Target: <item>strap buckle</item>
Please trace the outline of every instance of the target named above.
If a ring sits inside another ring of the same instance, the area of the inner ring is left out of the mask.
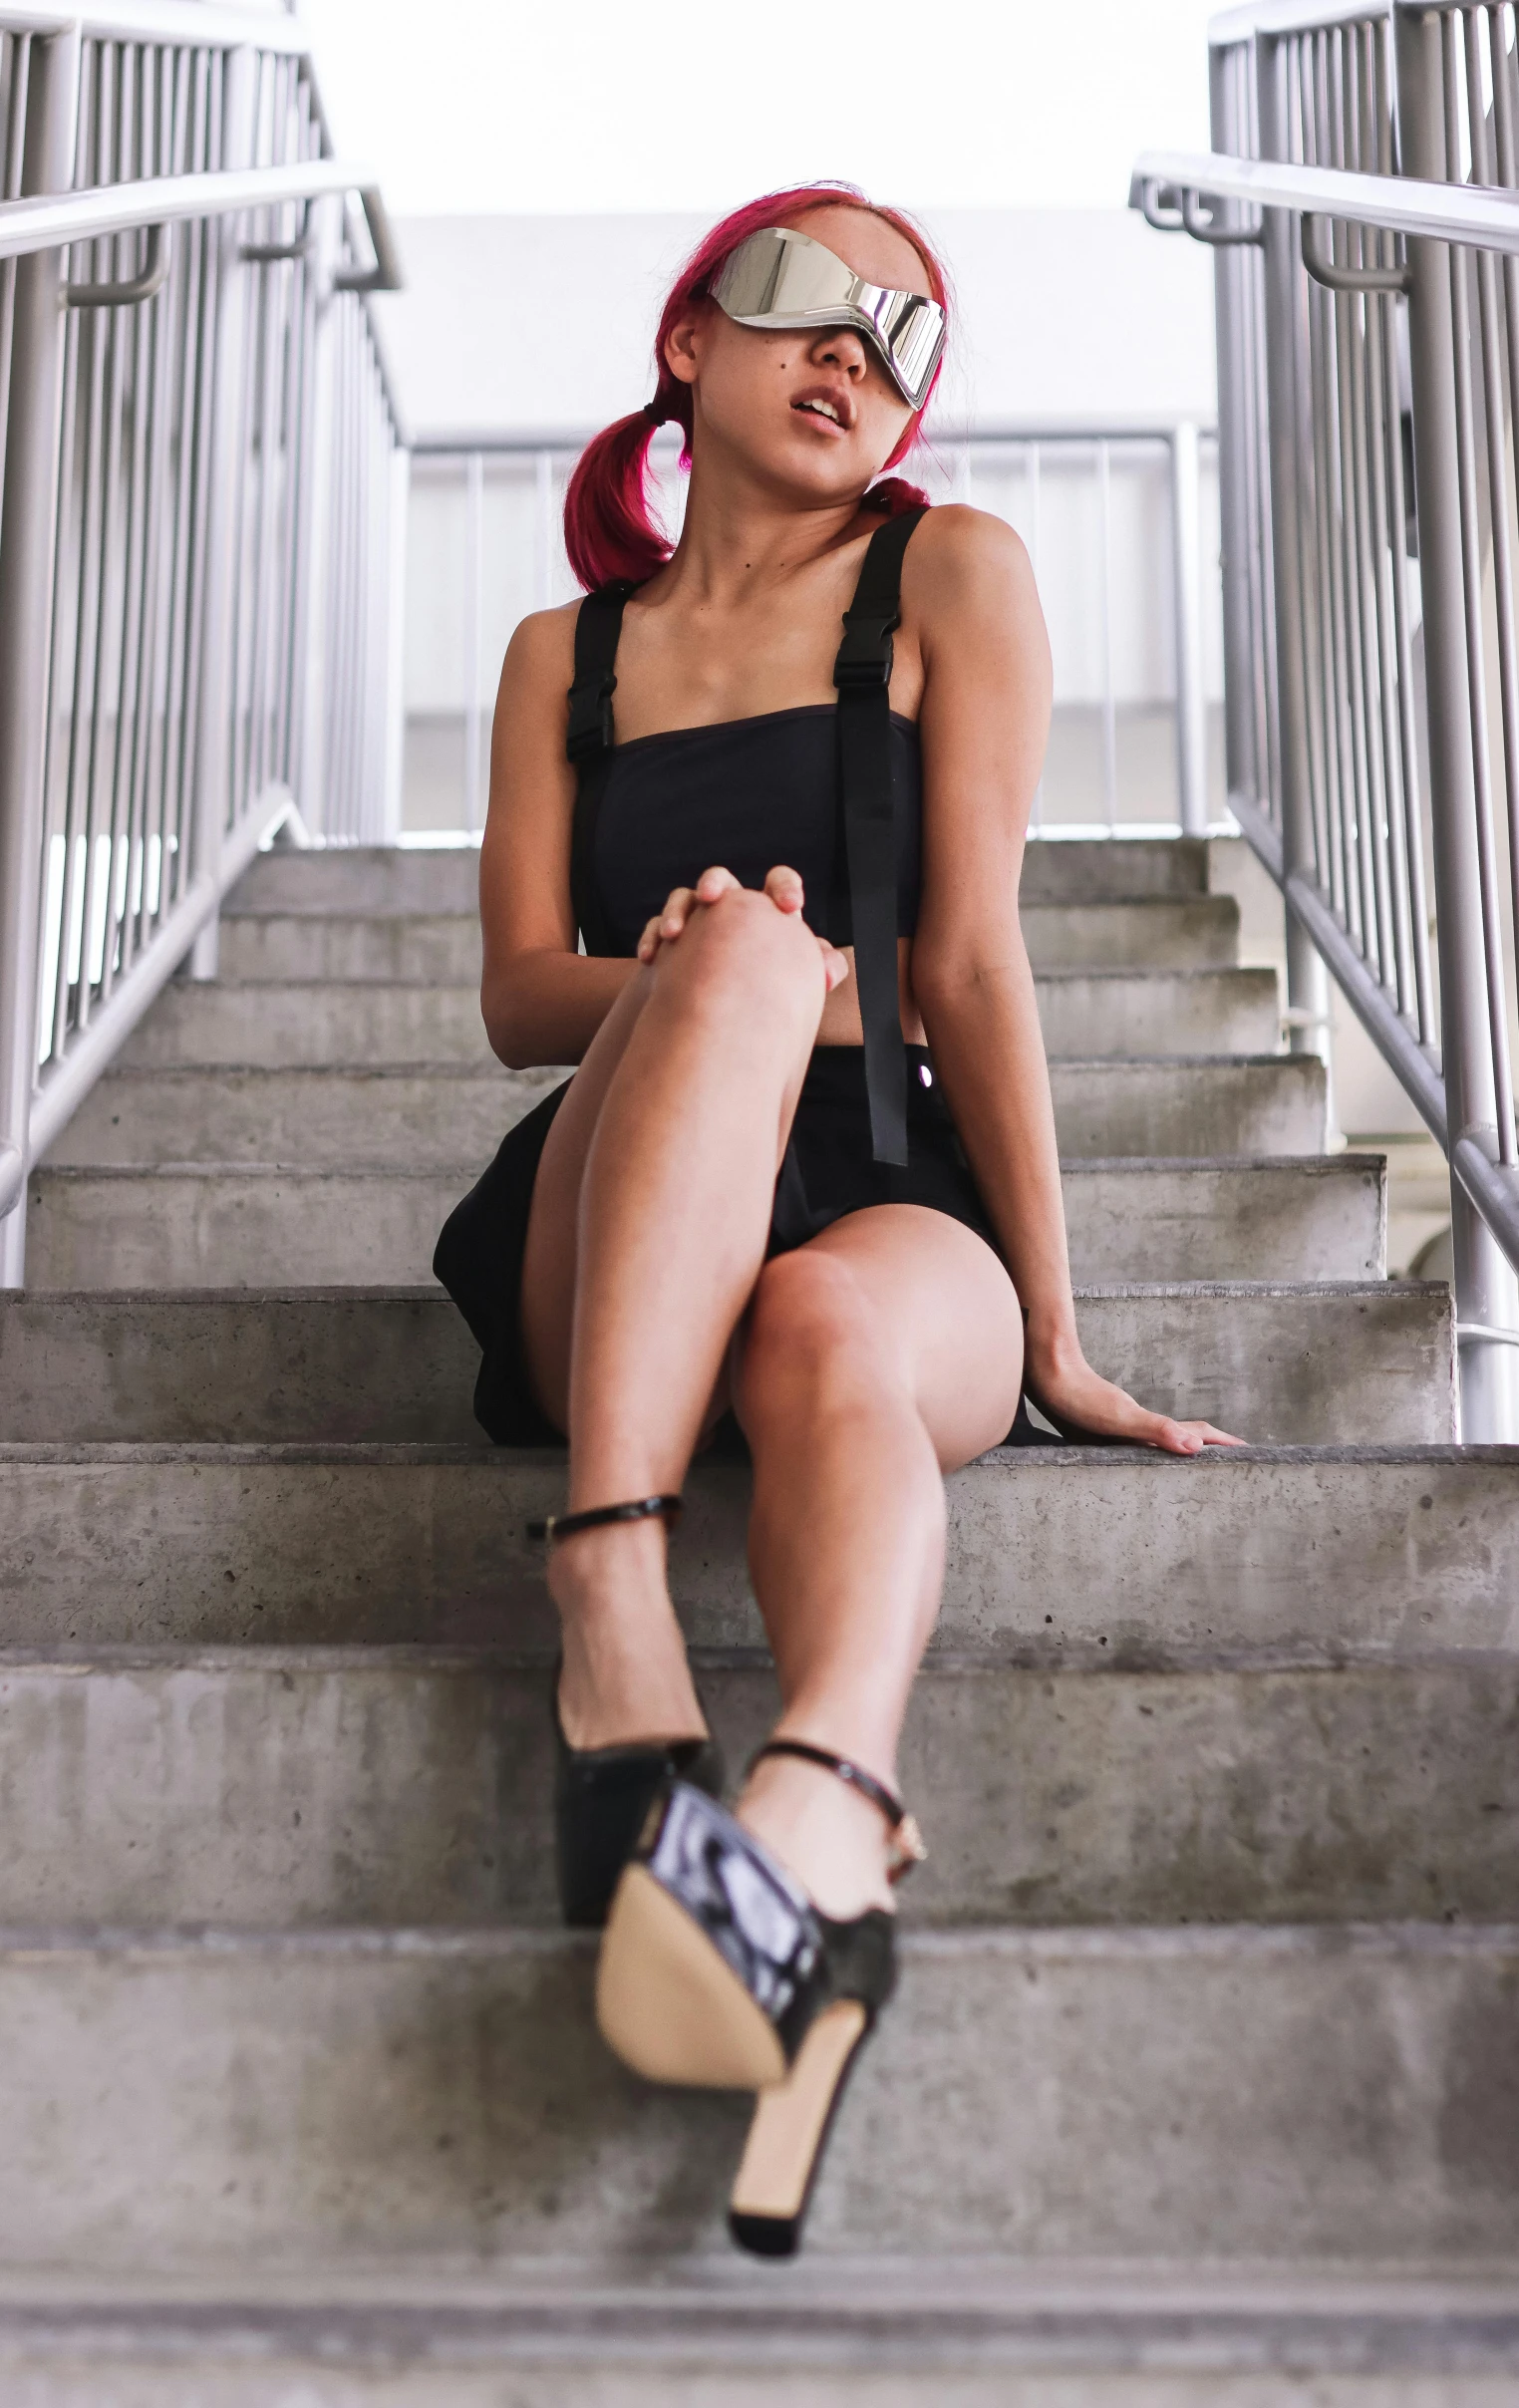
[[[900,623],[897,615],[866,614],[849,611],[843,616],[844,634],[834,663],[833,682],[837,690],[869,690],[889,687],[893,662],[892,630]]]
[[[614,731],[612,698],[617,682],[615,674],[608,671],[575,680],[568,691],[569,715],[565,753],[570,762],[576,763],[614,746]]]

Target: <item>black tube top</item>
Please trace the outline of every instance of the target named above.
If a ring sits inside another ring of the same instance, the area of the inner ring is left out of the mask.
[[[804,916],[811,929],[839,946],[853,943],[843,827],[836,705],[801,706],[727,723],[660,733],[615,747],[607,757],[589,838],[589,869],[612,953],[631,957],[647,921],[661,910],[674,887],[693,884],[708,867],[726,867],[746,887],[760,889],[769,870],[780,864],[797,871],[805,890]],[[921,755],[917,724],[893,713],[889,737],[896,844],[896,923],[899,937],[915,934],[921,885]]]

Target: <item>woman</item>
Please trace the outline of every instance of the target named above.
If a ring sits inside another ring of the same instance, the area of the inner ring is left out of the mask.
[[[904,218],[826,184],[769,196],[717,227],[677,281],[657,334],[655,401],[589,447],[567,496],[569,558],[592,599],[526,619],[509,645],[496,709],[481,876],[484,1017],[494,1052],[512,1067],[577,1060],[578,1073],[518,1126],[441,1238],[437,1267],[485,1349],[475,1407],[498,1441],[569,1441],[569,1511],[545,1528],[564,1644],[556,1697],[558,1868],[567,1920],[607,1924],[597,1986],[602,2032],[628,2063],[656,2080],[754,2088],[760,2096],[730,2219],[739,2242],[771,2255],[794,2249],[831,2106],[893,1979],[891,1885],[922,1848],[893,1788],[898,1734],[943,1581],[945,1473],[1005,1439],[1027,1391],[1063,1431],[1192,1455],[1224,1433],[1149,1412],[1086,1365],[1075,1329],[1048,1070],[1015,897],[1051,709],[1049,651],[1027,553],[1006,523],[876,478],[909,451],[943,351],[945,283],[927,245]],[[692,1454],[731,1408],[755,1459],[750,1563],[785,1705],[731,1814],[666,1584],[666,1535]],[[642,479],[654,425],[682,427],[691,468],[684,532],[673,554],[648,521]]]

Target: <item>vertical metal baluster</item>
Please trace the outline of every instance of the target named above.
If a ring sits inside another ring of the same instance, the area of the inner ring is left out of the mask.
[[[1266,213],[1267,368],[1269,391],[1271,497],[1282,790],[1283,862],[1287,877],[1314,875],[1314,832],[1307,739],[1303,501],[1299,482],[1303,449],[1303,414],[1297,339],[1300,270],[1297,259],[1297,224],[1292,212],[1273,208]],[[1293,914],[1287,915],[1289,1042],[1293,1052],[1314,1052],[1328,1062],[1326,970],[1316,948]],[[1271,158],[1290,155],[1289,56],[1281,41],[1258,36],[1262,154]]]
[[[1039,581],[1041,550],[1041,448],[1037,441],[1028,445],[1025,454],[1029,496],[1030,528],[1029,549],[1036,587]],[[1045,778],[1043,766],[1031,809],[1031,833],[1038,834],[1043,831]]]
[[[1343,699],[1348,706],[1347,735],[1350,751],[1349,799],[1354,840],[1360,944],[1368,965],[1378,970],[1378,932],[1371,856],[1373,850],[1367,719],[1365,713],[1365,678],[1354,451],[1354,318],[1359,305],[1356,296],[1336,294],[1331,298],[1336,327],[1336,433],[1335,465],[1338,527],[1337,561],[1341,580],[1343,620]],[[1347,166],[1343,37],[1332,37],[1332,165]],[[1340,242],[1347,266],[1359,265],[1357,232],[1348,226]]]
[[[481,770],[479,654],[481,642],[482,459],[478,452],[470,452],[465,459],[464,661],[464,827],[472,834],[478,826]]]
[[[1505,3],[1493,12],[1490,35],[1498,181],[1511,190],[1519,180],[1519,148],[1516,144],[1515,80],[1519,73],[1519,11],[1513,11],[1515,38],[1511,47],[1505,38],[1510,9]],[[1508,429],[1506,440],[1500,424],[1498,441],[1512,446],[1519,443],[1519,258],[1506,253],[1502,262],[1503,290],[1503,343],[1507,369]],[[1519,942],[1519,819],[1515,813],[1513,746],[1506,744],[1510,898],[1514,929]]]
[[[204,221],[196,230],[199,282],[195,317],[188,323],[187,382],[182,409],[178,489],[177,596],[174,675],[166,696],[164,764],[156,809],[159,889],[164,896],[182,893],[191,876],[197,818],[194,791],[196,763],[209,748],[196,746],[203,681],[207,545],[209,528],[215,342],[221,290],[218,266],[221,221]],[[231,61],[204,53],[197,82],[198,129],[203,162],[221,159],[223,83]],[[231,744],[230,711],[218,738],[224,765]],[[194,978],[200,950],[199,941],[190,956],[189,975]]]
[[[1174,636],[1176,660],[1176,727],[1179,828],[1186,836],[1205,836],[1208,822],[1205,704],[1203,696],[1199,433],[1195,422],[1186,421],[1174,428],[1170,448],[1174,596]]]
[[[115,685],[115,730],[108,799],[103,942],[98,986],[103,1001],[112,983],[110,934],[120,854],[130,843],[131,784],[137,733],[137,700],[141,662],[143,584],[148,550],[147,483],[148,381],[147,338],[156,314],[155,302],[121,311],[121,350],[132,359],[127,383],[130,430],[124,425],[124,510],[119,647]],[[147,52],[139,54],[139,100],[137,153],[127,172],[149,174],[153,124]]]
[[[24,151],[32,41],[31,36],[7,34],[2,38],[9,67],[5,145],[5,171],[0,196],[8,201],[20,197]],[[7,436],[14,337],[16,260],[11,257],[0,263],[0,460],[3,460]]]
[[[1498,899],[1487,708],[1479,494],[1471,368],[1471,341],[1467,254],[1463,246],[1450,246],[1459,500],[1466,626],[1466,659],[1471,729],[1480,906],[1499,1160],[1506,1166],[1515,1160],[1512,1088]],[[1455,21],[1446,19],[1443,26],[1446,41],[1445,94],[1447,157],[1457,157],[1459,80]],[[1469,136],[1474,142],[1480,113],[1480,89],[1469,100]]]
[[[1112,607],[1110,448],[1105,440],[1097,445],[1097,454],[1101,557],[1101,619],[1103,642],[1103,686],[1102,715],[1104,809],[1110,835],[1116,827],[1116,749]]]
[[[1335,745],[1344,917],[1348,928],[1364,952],[1365,942],[1361,897],[1357,767],[1350,698],[1352,675],[1345,582],[1345,500],[1340,471],[1344,452],[1340,418],[1341,384],[1341,318],[1338,296],[1324,291],[1319,299],[1325,338],[1323,469],[1331,659],[1325,712]],[[1323,68],[1320,91],[1323,162],[1336,164],[1327,35],[1323,40]]]
[[[1333,486],[1329,449],[1333,412],[1334,325],[1329,294],[1307,282],[1303,294],[1310,358],[1310,442],[1307,459],[1313,518],[1312,576],[1304,576],[1304,602],[1313,620],[1306,680],[1309,750],[1319,883],[1343,918],[1347,913],[1349,846],[1346,831],[1347,802],[1342,786],[1335,639],[1332,506]],[[1322,35],[1302,42],[1300,88],[1305,162],[1321,164],[1329,134],[1323,116]]]
[[[139,912],[147,912],[151,876],[160,897],[167,891],[166,821],[170,794],[177,790],[177,763],[181,751],[188,631],[185,621],[191,518],[189,498],[196,444],[195,400],[199,375],[198,331],[202,313],[208,308],[206,228],[204,221],[183,228],[179,260],[183,294],[175,331],[171,422],[172,485],[164,550],[167,564],[162,603],[161,684],[155,696],[153,748],[150,757],[143,815],[143,865]],[[188,112],[185,157],[188,172],[203,168],[208,54],[198,51],[187,54]]]
[[[228,215],[207,230],[204,254],[208,278],[204,370],[197,398],[198,452],[207,463],[195,525],[203,530],[191,604],[201,631],[185,683],[195,741],[187,752],[187,790],[182,785],[178,827],[188,835],[193,877],[215,880],[238,790],[239,609],[246,531],[242,484],[247,445],[248,340],[250,315],[260,271],[241,264],[242,219]],[[258,80],[255,54],[240,47],[227,54],[212,85],[220,104],[207,136],[225,164],[249,164],[255,152]],[[218,969],[219,923],[214,912],[200,929],[190,955],[191,978],[213,980]]]
[[[119,309],[92,312],[103,326],[109,388],[104,420],[99,554],[96,565],[89,737],[83,787],[83,883],[79,898],[79,966],[70,1025],[80,1032],[88,1025],[90,1010],[90,943],[98,875],[98,829],[101,779],[107,749],[103,730],[112,642],[120,637],[113,611],[113,566],[118,547],[126,357],[130,338]],[[132,172],[128,146],[131,111],[127,45],[113,46],[117,69],[114,116],[117,138],[106,181],[124,180]],[[103,277],[122,273],[121,242],[109,239],[104,246]]]
[[[1369,295],[1367,306],[1368,460],[1370,483],[1370,533],[1375,589],[1382,755],[1385,773],[1386,835],[1397,1009],[1412,1020],[1418,1012],[1417,955],[1406,840],[1409,817],[1405,745],[1411,710],[1403,607],[1399,590],[1401,525],[1394,530],[1391,516],[1401,508],[1400,432],[1394,385],[1388,382],[1388,356],[1394,337],[1393,297]],[[1389,86],[1385,71],[1385,28],[1367,28],[1367,138],[1365,162],[1373,173],[1391,173]],[[1377,232],[1371,242],[1372,264],[1382,269],[1395,265],[1395,239]],[[1389,506],[1389,484],[1395,457],[1397,501]]]
[[[1225,678],[1225,791],[1243,791],[1264,808],[1269,802],[1260,754],[1257,700],[1257,630],[1254,623],[1253,571],[1258,521],[1252,507],[1253,437],[1248,346],[1249,279],[1255,273],[1253,252],[1241,247],[1219,247],[1214,254],[1215,315],[1219,364],[1219,466]],[[1239,156],[1246,147],[1236,96],[1238,47],[1210,48],[1210,135],[1214,151]],[[1187,823],[1186,783],[1182,785],[1182,820]],[[1206,771],[1206,721],[1204,716],[1204,775]],[[1172,477],[1180,471],[1173,452]],[[1235,209],[1228,222],[1240,222]]]
[[[1270,490],[1270,422],[1267,341],[1268,311],[1265,249],[1250,285],[1252,454],[1251,468],[1255,537],[1255,569],[1252,604],[1260,645],[1258,720],[1264,789],[1270,814],[1280,829],[1283,815],[1283,779],[1279,717],[1280,678],[1275,605],[1275,541]]]
[[[1488,493],[1494,581],[1504,778],[1509,830],[1519,831],[1519,645],[1516,641],[1509,482],[1507,477],[1503,372],[1496,264],[1492,252],[1480,249],[1476,255]],[[1491,847],[1491,867],[1484,867],[1484,886],[1492,885],[1484,922],[1494,1039],[1500,1161],[1516,1161],[1511,1062],[1495,838],[1488,832],[1483,855]],[[1473,181],[1483,185],[1491,181],[1476,15],[1473,11],[1463,18]]]
[[[80,482],[79,527],[79,568],[75,591],[73,670],[67,757],[64,773],[64,857],[60,936],[50,1052],[61,1055],[71,1024],[71,960],[77,903],[83,905],[79,890],[79,845],[88,842],[80,784],[87,776],[90,741],[85,731],[86,697],[90,687],[90,635],[97,619],[91,597],[104,552],[104,534],[97,521],[105,398],[105,316],[91,312],[80,326],[77,371],[86,386],[84,448]],[[92,45],[94,72],[89,81],[93,113],[94,181],[109,181],[108,163],[102,155],[98,130],[107,113],[99,101],[108,46]],[[99,247],[91,243],[86,275],[98,273]]]
[[[1312,578],[1304,579],[1304,603],[1312,618],[1312,632],[1304,630],[1309,657],[1305,678],[1308,746],[1318,883],[1343,918],[1347,913],[1350,849],[1346,831],[1348,804],[1342,783],[1335,640],[1332,507],[1334,487],[1328,447],[1333,418],[1331,362],[1336,348],[1331,297],[1315,284],[1304,285],[1310,364],[1310,446],[1308,454],[1313,522]],[[1327,128],[1321,124],[1326,79],[1322,71],[1323,36],[1301,45],[1302,74],[1300,84],[1305,161],[1317,164],[1328,142]]]
[[[1348,361],[1351,410],[1351,524],[1361,679],[1359,691],[1367,773],[1364,802],[1367,891],[1379,981],[1390,994],[1395,988],[1395,949],[1387,852],[1386,756],[1382,749],[1384,686],[1379,646],[1378,577],[1371,528],[1367,318],[1373,307],[1369,297],[1348,296]],[[1347,102],[1347,163],[1355,168],[1363,164],[1366,95],[1362,71],[1362,29],[1348,28],[1344,39],[1349,67]],[[1378,238],[1357,227],[1353,246],[1357,265],[1363,269],[1375,262]]]

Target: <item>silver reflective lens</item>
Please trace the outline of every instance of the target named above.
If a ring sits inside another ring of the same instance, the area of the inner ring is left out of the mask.
[[[713,286],[713,297],[737,324],[775,329],[851,326],[871,342],[904,399],[914,410],[921,409],[946,342],[945,311],[928,296],[872,286],[821,244],[792,228],[766,228],[754,233],[730,255]]]

